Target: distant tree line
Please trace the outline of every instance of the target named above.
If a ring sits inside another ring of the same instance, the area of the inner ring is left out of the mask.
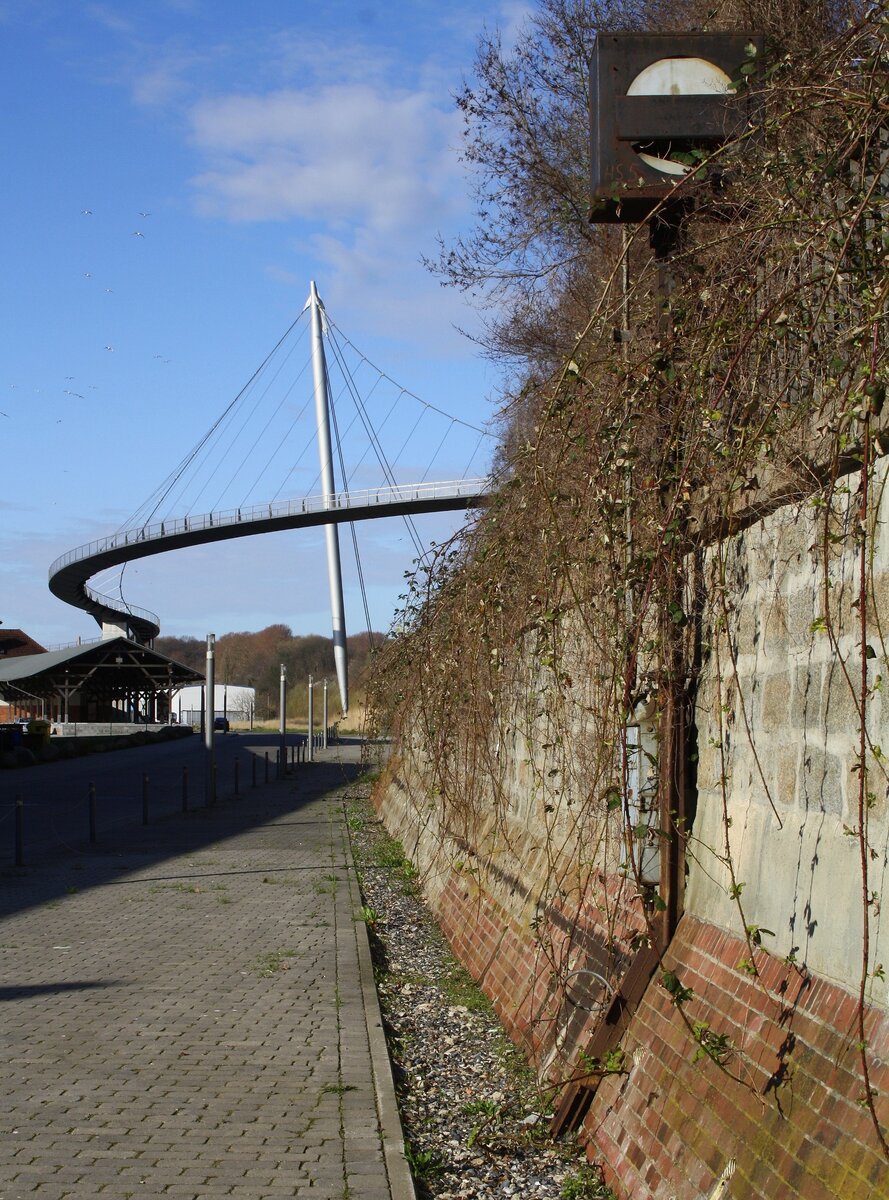
[[[215,657],[217,682],[256,688],[256,719],[261,720],[276,718],[278,711],[280,664],[286,664],[288,683],[288,714],[297,716],[306,709],[306,683],[310,674],[317,680],[327,677],[334,685],[335,669],[332,639],[321,635],[294,635],[286,624],[274,624],[258,632],[234,632],[221,635],[216,639]],[[363,631],[348,638],[347,643],[351,688],[355,702],[362,700],[372,651],[387,641],[384,634]],[[173,659],[202,672],[206,664],[206,642],[204,638],[165,636],[155,639],[155,649]]]

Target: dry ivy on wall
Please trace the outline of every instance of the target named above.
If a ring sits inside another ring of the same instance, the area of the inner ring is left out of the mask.
[[[413,577],[401,622],[404,629],[376,663],[375,718],[429,783],[440,837],[457,840],[492,822],[513,837],[514,787],[501,746],[527,746],[528,786],[546,829],[550,875],[543,893],[574,905],[601,900],[600,879],[616,872],[634,831],[621,829],[628,785],[626,723],[641,695],[677,685],[692,700],[703,648],[694,564],[705,545],[725,564],[731,532],[781,503],[820,504],[826,580],[832,546],[852,547],[857,561],[857,654],[841,657],[858,718],[854,742],[863,949],[859,987],[859,1042],[865,1096],[883,1152],[889,1152],[873,1108],[863,1017],[874,971],[869,944],[874,907],[868,814],[887,786],[885,762],[869,736],[869,709],[877,686],[867,662],[886,653],[874,606],[871,551],[882,493],[871,485],[875,460],[883,452],[889,246],[889,24],[884,4],[859,23],[814,47],[792,52],[770,43],[760,131],[719,153],[732,187],[717,198],[693,177],[673,197],[695,202],[673,263],[668,323],[645,226],[620,244],[610,235],[597,243],[598,261],[590,264],[583,294],[594,296],[591,315],[562,364],[540,383],[538,362],[520,394],[521,419],[510,433],[500,488],[490,508]],[[622,888],[606,902],[618,951],[627,939],[618,911],[635,903],[639,917],[653,921],[658,901],[640,887],[638,854],[632,855]],[[754,973],[758,943],[747,920],[727,838],[709,850],[727,864]],[[835,637],[837,596],[825,585],[821,617],[825,637]],[[850,505],[842,482],[853,469],[866,481]],[[634,339],[616,343],[612,332],[628,323]],[[732,656],[738,645],[726,636],[719,652]],[[724,627],[732,628],[728,586]]]

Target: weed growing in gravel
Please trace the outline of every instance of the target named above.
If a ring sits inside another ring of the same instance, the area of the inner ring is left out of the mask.
[[[387,834],[368,799],[354,795],[348,797],[349,802],[346,810],[346,824],[351,833],[367,836],[353,841],[352,849],[356,867],[360,877],[362,873],[375,869],[389,872],[393,881],[401,890],[413,895],[419,894],[416,869],[407,857],[401,843]]]
[[[605,1182],[599,1168],[591,1165],[582,1165],[566,1177],[563,1183],[561,1193],[562,1200],[617,1200],[616,1194]]]
[[[488,997],[481,990],[466,970],[454,961],[446,974],[436,980],[448,1004],[465,1008],[469,1011],[493,1015],[493,1007]]]
[[[427,1185],[433,1180],[445,1172],[446,1168],[443,1157],[436,1149],[420,1149],[412,1146],[409,1142],[405,1142],[405,1157],[416,1181],[423,1186]]]

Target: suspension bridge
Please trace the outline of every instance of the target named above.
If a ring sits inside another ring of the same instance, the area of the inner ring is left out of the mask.
[[[418,514],[459,510],[485,504],[493,486],[488,476],[468,475],[490,432],[446,413],[400,387],[343,339],[328,317],[313,282],[305,308],[234,400],[155,492],[116,532],[62,554],[49,568],[49,588],[57,597],[92,614],[107,636],[123,635],[145,644],[160,633],[160,617],[123,599],[123,573],[129,561],[190,546],[296,528],[324,527],[336,668],[343,712],[349,708],[343,585],[338,525],[391,516],[403,516],[419,559],[426,553],[412,520]],[[409,478],[398,481],[395,474],[424,421],[437,424],[431,443],[434,447],[421,475],[416,455],[403,468]],[[465,464],[463,476],[439,483],[428,479],[449,441],[461,445]],[[309,335],[311,380],[300,390],[307,367],[292,369],[298,333]],[[271,498],[256,502],[256,492],[268,483],[273,464],[283,458],[286,465]],[[301,496],[280,497],[300,472],[311,477],[310,490]],[[88,582],[117,568],[115,596]],[[345,442],[356,432],[358,461],[347,471]],[[302,465],[311,442],[318,444],[318,474]],[[353,411],[345,429],[336,408],[345,395]],[[376,458],[375,481],[368,487],[351,486],[368,478],[367,457]],[[332,357],[342,385],[334,398],[329,361]],[[212,485],[217,492],[213,506],[198,508]],[[376,422],[370,399],[378,393],[384,398]],[[384,433],[387,424],[394,438],[395,454],[388,453]],[[311,406],[314,416],[312,433],[306,434],[304,417]],[[355,380],[362,367],[371,380],[361,389]],[[363,594],[363,577],[353,528],[353,545]],[[334,463],[339,464],[343,485],[337,488]]]

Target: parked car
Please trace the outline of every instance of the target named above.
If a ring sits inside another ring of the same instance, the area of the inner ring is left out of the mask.
[[[228,718],[224,716],[216,716],[214,720],[214,730],[226,733],[229,731],[230,725]]]

